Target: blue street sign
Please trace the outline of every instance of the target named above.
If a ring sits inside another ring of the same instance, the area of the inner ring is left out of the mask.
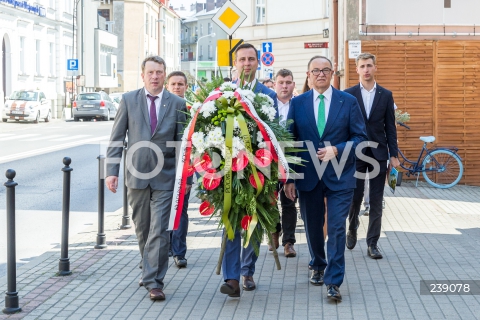
[[[69,71],[78,70],[78,59],[67,59],[67,70]]]
[[[262,45],[262,49],[264,53],[267,52],[271,52],[269,53],[273,52],[272,43],[273,42],[263,42]]]
[[[261,55],[261,54],[260,50],[257,50],[257,57],[258,61],[260,61]],[[261,63],[259,63],[257,69],[258,71],[261,70]]]
[[[272,53],[268,52],[265,53],[264,52],[261,58],[262,63],[266,66],[270,66],[273,65],[274,61],[274,57]]]

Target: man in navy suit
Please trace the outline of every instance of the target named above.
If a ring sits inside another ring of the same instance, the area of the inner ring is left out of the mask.
[[[293,166],[293,170],[297,173],[294,184],[292,180],[287,181],[285,192],[290,199],[295,200],[295,186],[298,190],[301,215],[304,221],[308,244],[311,256],[310,266],[312,270],[310,280],[313,285],[326,285],[328,298],[338,301],[342,299],[339,288],[343,282],[345,270],[344,247],[346,236],[346,222],[356,182],[354,177],[355,169],[355,149],[358,144],[367,139],[364,121],[359,121],[362,115],[357,100],[349,94],[334,89],[330,84],[334,68],[328,58],[321,56],[315,56],[309,61],[307,75],[312,85],[312,89],[292,100],[288,117],[294,121],[290,128],[295,140],[305,142],[308,152],[301,152],[297,155],[306,161],[304,166]],[[325,255],[323,230],[325,205],[324,197],[327,201],[328,219],[327,231],[328,235],[327,247],[328,263]]]
[[[356,166],[359,173],[369,172],[370,195],[369,204],[370,202],[369,222],[367,234],[367,255],[373,259],[379,259],[383,257],[377,245],[381,230],[382,204],[387,168],[387,160],[390,160],[390,166],[396,167],[400,164],[397,155],[398,151],[394,104],[392,92],[378,85],[375,80],[375,74],[377,70],[375,54],[363,53],[356,58],[356,70],[360,77],[360,83],[344,91],[357,97],[362,114],[361,119],[365,121],[369,141],[378,143],[378,147],[368,147],[362,150],[364,157],[357,159]],[[357,229],[359,225],[359,213],[364,191],[365,179],[358,177],[349,215],[349,227],[346,244],[348,249],[353,249],[357,241]],[[379,173],[377,174],[373,165],[366,157],[373,158],[379,166]]]
[[[247,291],[255,290],[256,286],[253,277],[255,270],[255,265],[257,258],[251,243],[246,248],[242,248],[242,241],[240,231],[236,230],[233,241],[227,240],[225,252],[223,259],[222,266],[223,274],[225,282],[220,288],[220,292],[231,297],[240,297],[239,279],[241,274],[243,279],[243,289]],[[256,72],[258,65],[257,49],[249,43],[245,43],[236,48],[234,64],[237,70],[240,79],[243,73],[243,85],[238,79],[237,84],[242,87],[250,88],[256,93],[263,93],[271,97],[274,102],[275,108],[277,108],[277,98],[276,93],[259,82],[255,77]]]

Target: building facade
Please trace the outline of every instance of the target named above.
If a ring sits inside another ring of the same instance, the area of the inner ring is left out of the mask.
[[[178,9],[175,10],[182,16],[181,51],[182,63],[181,70],[190,76],[190,84],[194,85],[194,79],[210,81],[216,74],[220,75],[220,73],[225,77],[229,76],[229,67],[218,67],[217,58],[217,41],[228,39],[228,35],[216,24],[211,20],[218,10],[224,4],[225,0],[208,0],[205,2],[192,4],[189,11]]]
[[[180,17],[170,8],[167,0],[143,0],[139,1],[125,0],[112,0],[112,2],[103,4],[98,8],[103,11],[104,16],[108,16],[114,33],[118,36],[119,44],[115,52],[118,58],[118,67],[119,85],[115,91],[120,92],[131,91],[143,86],[141,78],[141,69],[140,65],[144,58],[151,55],[159,55],[165,60],[167,67],[166,73],[180,69]]]
[[[297,89],[301,89],[306,78],[307,64],[310,58],[315,55],[329,56],[328,44],[329,40],[329,21],[330,9],[329,0],[300,0],[293,4],[291,0],[232,0],[235,4],[248,16],[234,34],[234,38],[243,40],[254,45],[261,51],[263,42],[271,42],[274,56],[273,70],[264,69],[258,74],[259,78],[268,78],[284,67],[292,71],[297,85]]]
[[[62,1],[39,1],[34,5],[27,7],[16,7],[5,1],[0,1],[0,34],[2,38],[2,56],[0,84],[0,106],[3,107],[5,96],[9,96],[13,91],[37,89],[43,91],[48,99],[56,105],[65,105],[66,80],[66,59],[72,58],[74,45],[72,28],[73,14],[72,2]]]
[[[399,109],[410,114],[409,130],[399,127],[398,136],[400,148],[409,159],[416,160],[423,143],[417,137],[424,136],[435,136],[435,141],[427,147],[456,146],[464,166],[463,178],[460,183],[480,186],[480,143],[478,125],[480,121],[480,93],[477,89],[477,80],[480,76],[480,35],[477,31],[477,27],[480,23],[480,17],[476,13],[480,11],[480,2],[472,0],[459,1],[413,0],[398,1],[390,0],[344,0],[338,2],[338,68],[341,89],[355,85],[359,80],[355,67],[355,55],[359,52],[369,52],[376,55],[378,68],[375,79],[381,85],[392,91],[395,102]]]

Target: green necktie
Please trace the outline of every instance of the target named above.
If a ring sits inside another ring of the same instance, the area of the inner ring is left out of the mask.
[[[321,137],[324,131],[325,127],[325,108],[324,95],[321,94],[318,96],[320,100],[318,107],[318,111],[317,126],[320,137]]]

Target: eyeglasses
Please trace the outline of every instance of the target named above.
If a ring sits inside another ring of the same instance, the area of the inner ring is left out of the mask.
[[[309,72],[315,76],[319,76],[321,72],[322,73],[326,76],[328,76],[333,70],[329,68],[326,68],[322,69],[314,69]]]

